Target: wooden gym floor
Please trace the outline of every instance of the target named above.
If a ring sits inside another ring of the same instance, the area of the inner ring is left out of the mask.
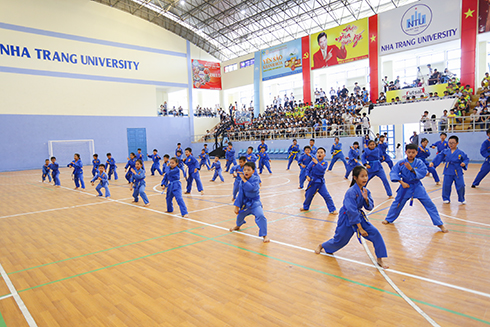
[[[226,230],[234,225],[235,216],[231,204],[232,176],[225,173],[225,183],[209,182],[212,172],[201,171],[205,194],[200,196],[194,186],[192,194],[184,197],[189,211],[189,219],[182,219],[177,205],[174,214],[166,214],[165,196],[154,190],[161,180],[159,176],[147,176],[147,191],[151,204],[148,208],[132,203],[131,193],[124,178],[123,164],[119,164],[119,180],[110,182],[111,199],[95,198],[95,189],[89,184],[91,167],[85,167],[86,191],[74,191],[69,168],[61,169],[61,189],[40,182],[41,170],[0,173],[0,271],[0,326],[176,326],[430,326],[428,322],[399,296],[372,264],[356,237],[333,257],[313,254],[312,248],[333,236],[337,217],[328,214],[323,198],[315,197],[310,212],[299,212],[305,192],[298,189],[298,166],[286,171],[286,161],[273,161],[273,175],[262,174],[261,198],[267,218],[271,243],[265,245],[257,236],[258,230],[251,216],[242,233],[231,233]],[[459,206],[454,189],[451,204],[442,204],[441,189],[429,177],[423,181],[450,232],[444,235],[434,226],[418,201],[411,207],[407,205],[394,225],[386,226],[381,224],[392,201],[388,199],[378,178],[370,183],[376,207],[369,219],[382,233],[388,249],[390,268],[386,272],[390,279],[429,316],[442,326],[482,326],[490,324],[490,250],[490,223],[488,209],[490,190],[490,176],[476,190],[469,187],[481,165],[471,164],[466,174],[467,205]],[[343,179],[344,167],[338,162],[333,171],[326,174],[327,186],[339,210],[349,183]]]

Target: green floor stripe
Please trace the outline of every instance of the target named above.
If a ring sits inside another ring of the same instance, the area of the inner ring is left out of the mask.
[[[347,278],[332,274],[313,268],[305,266],[265,254],[252,250],[248,249],[235,245],[214,239],[218,237],[210,238],[192,232],[188,232],[188,233],[205,238],[206,239],[226,245],[265,257],[281,262],[302,268],[325,275],[332,277],[355,284],[361,286],[399,297],[402,298],[399,294],[394,292],[388,291],[366,284],[352,280]],[[422,304],[447,312],[451,313],[474,320],[480,322],[490,325],[490,322],[462,313],[449,309],[435,305],[422,301],[411,298],[409,298],[413,301]],[[223,235],[217,236],[219,237]]]
[[[81,276],[91,273],[96,272],[128,263],[153,256],[189,246],[208,241],[208,238],[203,240],[187,244],[169,249],[157,252],[140,257],[125,261],[114,264],[96,269],[82,273],[71,276],[46,283],[20,290],[17,292],[19,293],[34,289],[70,279]]]
[[[3,318],[1,312],[0,313],[0,327],[7,327],[7,326],[4,319]]]

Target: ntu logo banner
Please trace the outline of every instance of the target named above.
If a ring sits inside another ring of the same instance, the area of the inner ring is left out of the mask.
[[[459,0],[424,0],[379,14],[379,52],[381,56],[386,54],[410,50],[460,38],[460,28],[461,12]]]

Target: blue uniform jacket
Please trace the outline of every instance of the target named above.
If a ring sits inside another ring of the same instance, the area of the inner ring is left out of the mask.
[[[309,163],[309,164],[306,169],[306,173],[310,178],[311,179],[310,183],[324,183],[325,181],[324,177],[325,173],[326,170],[328,166],[328,162],[325,160],[323,160],[318,162],[318,164],[314,163],[313,161]]]
[[[180,171],[177,166],[173,169],[169,166],[168,166],[164,169],[166,169],[166,172],[162,180],[161,185],[167,187],[169,184],[170,183],[181,180],[180,179]]]
[[[349,164],[354,164],[357,162],[353,159],[359,160],[360,152],[359,147],[358,149],[352,148],[351,147],[348,154],[349,160]]]
[[[202,152],[199,156],[199,158],[202,162],[202,160],[206,160],[207,153],[206,155],[206,153],[202,154]]]
[[[155,155],[148,155],[149,158],[152,158],[154,164],[158,165],[159,167],[159,162],[161,159],[161,157],[157,154]]]
[[[237,173],[239,172],[243,173],[243,167],[242,167],[238,164],[234,166],[230,169],[230,174],[236,173],[237,175],[237,177],[235,177],[235,182],[237,181],[241,181],[241,178],[239,174]]]
[[[331,148],[331,151],[330,151],[333,156],[334,156],[342,152],[342,144],[340,143],[336,144],[334,143]]]
[[[50,163],[48,167],[51,169],[52,173],[58,173],[59,171],[59,164],[55,162],[56,163]]]
[[[91,182],[95,182],[100,176],[101,180],[99,182],[100,185],[104,187],[108,185],[108,175],[104,172],[102,172],[102,175],[98,170],[96,174],[94,177],[91,181]]]
[[[384,143],[379,143],[378,146],[380,150],[381,156],[386,158],[388,156],[387,152],[388,144]]]
[[[83,164],[80,158],[76,161],[72,161],[69,165],[68,163],[67,167],[73,167],[74,169],[73,173],[74,175],[78,175],[83,173]]]
[[[355,225],[359,224],[363,220],[365,215],[362,209],[364,208],[369,211],[373,209],[374,203],[370,191],[366,189],[368,194],[368,201],[365,200],[363,196],[360,187],[356,184],[349,188],[346,193],[344,197],[343,204],[339,212],[339,220],[338,224],[347,219],[350,225]]]
[[[233,160],[235,156],[235,149],[233,148],[231,149],[227,148],[225,155],[225,159],[228,160],[234,161]]]
[[[266,153],[268,149],[268,148],[267,144],[259,144],[257,148],[258,150],[259,153],[263,147],[264,148],[265,148]]]
[[[299,151],[299,146],[297,145],[293,145],[295,144],[289,146],[291,147],[288,148],[288,152],[291,156],[292,153],[298,153]]]
[[[129,159],[125,167],[125,169],[128,169],[128,166],[131,170],[131,168],[135,168],[136,160],[138,159],[134,158],[133,159]]]
[[[258,159],[256,155],[252,153],[250,154],[246,153],[248,154],[245,155],[246,157],[247,162],[252,162],[256,163],[254,162]]]
[[[113,168],[117,168],[116,165],[115,159],[113,158],[109,159],[106,162],[106,170],[108,167],[109,166]]]
[[[416,154],[416,158],[417,158],[421,160],[427,165],[428,165],[428,163],[427,159],[430,155],[430,150],[426,147],[419,146],[417,156]]]
[[[181,151],[181,155],[185,154],[184,153],[184,150],[181,148],[177,147],[175,151],[175,156],[179,156],[177,154],[178,149],[179,150]]]
[[[300,166],[301,171],[302,170],[307,169],[308,165],[311,163],[312,159],[312,155],[309,156],[305,154],[304,154],[299,158],[298,163],[298,165],[302,164],[306,166],[305,168],[304,168]]]
[[[434,158],[433,163],[434,167],[437,167],[442,161],[446,162],[443,174],[446,175],[454,175],[458,176],[463,175],[463,169],[466,170],[469,162],[469,158],[464,152],[457,148],[452,154],[449,148],[440,153]],[[460,166],[461,163],[466,163],[464,168]]]
[[[213,162],[212,167],[211,165],[211,169],[215,168],[215,170],[219,172],[220,171],[222,170],[221,165],[222,164],[218,161],[219,162]]]
[[[184,162],[187,166],[189,170],[189,174],[192,174],[196,168],[199,170],[200,170],[199,164],[196,158],[191,155],[188,155],[190,156],[186,158],[185,157]]]
[[[101,163],[99,159],[94,159],[93,161],[92,159],[93,168],[97,169]]]
[[[489,159],[490,155],[490,139],[486,139],[482,144],[481,146],[480,153],[484,158]]]
[[[447,140],[443,142],[440,140],[431,145],[431,146],[435,146],[437,149],[437,154],[438,154],[444,150],[449,148]]]
[[[136,155],[135,155],[137,160],[142,160],[143,164],[144,162],[145,161],[142,153],[136,153]]]
[[[405,167],[405,163],[409,161],[406,157],[405,159],[398,161],[393,167],[390,173],[390,178],[392,182],[398,182],[401,180],[406,183],[410,184],[410,189],[415,189],[418,185],[423,186],[420,182],[427,174],[427,167],[425,163],[421,159],[415,158],[413,162],[410,164],[414,172]],[[400,185],[397,191],[406,190]]]
[[[382,168],[380,161],[380,155],[381,157],[380,149],[376,147],[372,151],[368,148],[365,149],[363,154],[362,157],[362,161],[363,165],[369,164],[371,168],[367,168],[368,172],[376,172]]]
[[[238,195],[234,203],[235,206],[242,210],[249,208],[251,209],[261,205],[260,198],[260,182],[259,177],[253,174],[246,182],[241,181]]]
[[[132,174],[132,180],[134,189],[135,188],[137,188],[141,186],[145,186],[146,185],[145,178],[145,171],[142,167],[141,169],[135,169],[135,173]]]
[[[258,155],[260,159],[263,163],[268,162],[269,162],[270,158],[266,152],[260,152]]]
[[[48,174],[50,169],[49,164],[46,166],[47,165],[43,165],[42,169],[43,175],[47,175]]]

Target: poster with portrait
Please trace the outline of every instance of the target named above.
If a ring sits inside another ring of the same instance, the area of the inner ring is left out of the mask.
[[[482,33],[489,32],[490,30],[490,0],[479,0],[479,7],[478,14],[479,18],[478,29],[478,33]]]
[[[222,90],[221,81],[221,76],[220,63],[212,62],[205,61],[201,60],[192,59],[192,68],[193,88],[198,89]]]
[[[297,39],[292,41],[269,48],[262,51],[261,54],[262,80],[268,80],[302,72],[301,47],[301,39]]]
[[[368,58],[369,49],[368,30],[368,18],[365,18],[311,35],[310,38],[311,64],[312,70]]]

